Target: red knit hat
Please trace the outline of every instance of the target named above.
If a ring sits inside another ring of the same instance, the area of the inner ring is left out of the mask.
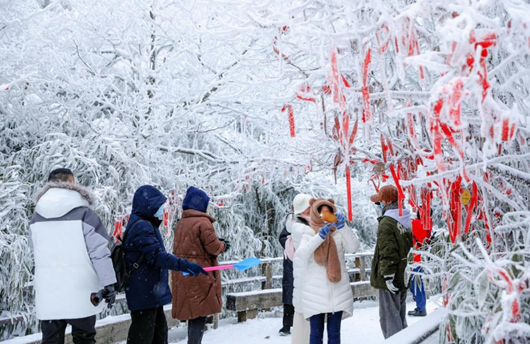
[[[372,202],[379,203],[383,201],[393,203],[398,201],[398,191],[396,187],[392,185],[387,185],[380,188],[379,193],[371,196],[370,199]]]

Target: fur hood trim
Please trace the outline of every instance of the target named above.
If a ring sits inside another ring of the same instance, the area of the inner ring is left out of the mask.
[[[91,206],[95,204],[95,199],[92,193],[87,189],[79,185],[65,182],[47,182],[44,186],[38,193],[36,197],[36,202],[38,202],[43,195],[51,188],[57,188],[70,190],[78,192]]]

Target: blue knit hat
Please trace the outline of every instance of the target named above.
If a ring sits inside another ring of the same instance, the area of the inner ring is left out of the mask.
[[[192,186],[187,189],[186,195],[183,201],[183,207],[182,205],[183,210],[190,209],[199,211],[206,212],[210,199],[207,194],[203,191],[195,187]]]

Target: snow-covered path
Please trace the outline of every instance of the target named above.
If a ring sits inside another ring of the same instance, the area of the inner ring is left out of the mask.
[[[281,311],[261,313],[257,319],[238,324],[235,318],[221,320],[217,330],[210,329],[204,334],[203,344],[290,344],[292,338],[279,336],[278,331],[282,325]],[[353,316],[342,322],[342,343],[347,344],[380,344],[384,341],[379,325],[378,305],[377,301],[366,301],[364,302],[356,302]],[[182,325],[169,330],[169,342],[175,344],[186,344],[187,326]],[[5,342],[12,344],[22,344],[31,343],[41,339],[41,333],[12,339]],[[429,314],[439,307],[434,296],[427,304],[427,310]],[[407,317],[409,326],[425,318]],[[406,310],[412,310],[415,306],[415,302],[409,302]],[[428,344],[434,344],[437,342],[434,337]],[[70,333],[70,325],[65,332]],[[118,344],[125,344],[124,341]]]
[[[220,327],[216,330],[209,330],[204,334],[203,344],[244,344],[248,343],[257,344],[291,344],[291,337],[282,337],[277,334],[282,322],[281,313],[277,316],[273,313],[264,313],[259,318],[241,324],[237,324],[237,319],[228,319],[220,322]],[[355,308],[353,316],[343,321],[342,326],[342,339],[343,343],[381,344],[384,339],[380,329],[377,302],[372,301],[355,303]],[[186,342],[186,326],[171,329],[169,336],[170,343],[177,343],[181,344]],[[427,307],[429,313],[439,307],[435,302],[429,301]],[[408,317],[407,322],[410,325],[424,318]],[[407,310],[411,310],[415,307],[415,303],[407,303]]]

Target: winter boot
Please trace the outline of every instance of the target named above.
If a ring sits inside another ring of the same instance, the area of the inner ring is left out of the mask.
[[[287,336],[291,334],[290,329],[290,327],[283,326],[285,327],[282,327],[279,331],[280,336]]]
[[[412,316],[423,317],[427,315],[426,310],[421,311],[417,308],[416,307],[413,311],[409,311],[408,314],[410,316]]]

